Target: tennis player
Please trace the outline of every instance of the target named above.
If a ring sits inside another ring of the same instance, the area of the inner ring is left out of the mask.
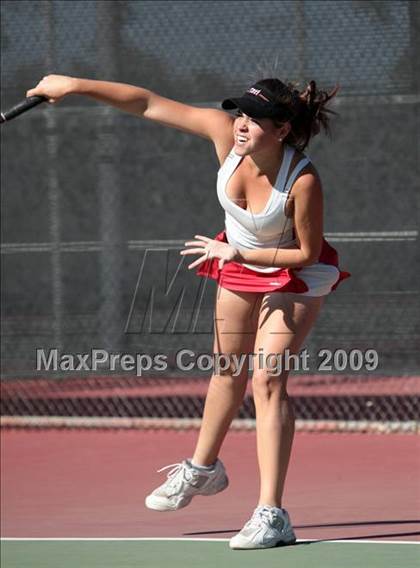
[[[303,92],[277,79],[265,79],[253,84],[241,97],[223,100],[222,109],[236,112],[235,116],[223,110],[198,108],[168,99],[146,89],[125,84],[49,75],[26,95],[45,95],[52,104],[71,94],[86,95],[140,117],[207,138],[213,143],[220,165],[217,186],[218,199],[225,212],[225,229],[213,238],[197,234],[180,253],[186,256],[195,255],[188,269],[197,269],[198,276],[214,278],[218,283],[215,311],[214,353],[232,357],[232,363],[226,371],[213,374],[210,381],[198,441],[192,457],[172,466],[164,483],[146,497],[146,506],[157,511],[173,511],[187,506],[194,496],[216,494],[229,486],[225,469],[218,457],[223,440],[242,402],[246,390],[249,368],[236,369],[232,355],[254,354],[252,383],[256,415],[257,452],[260,475],[260,491],[256,509],[241,531],[229,541],[232,549],[266,548],[295,542],[295,536],[289,516],[281,503],[294,434],[294,412],[287,391],[288,367],[274,373],[271,357],[285,358],[286,353],[297,354],[320,313],[325,297],[349,274],[339,270],[337,252],[323,238],[323,197],[321,181],[315,167],[303,152],[309,142],[323,128],[328,131],[328,101],[336,94],[318,90],[313,80]]]

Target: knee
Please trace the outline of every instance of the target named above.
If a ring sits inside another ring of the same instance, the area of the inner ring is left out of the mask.
[[[245,388],[247,384],[248,380],[248,370],[246,369],[239,373],[236,368],[232,366],[228,368],[215,368],[212,375],[211,380],[212,386],[222,389],[231,389],[235,390]]]
[[[274,396],[278,399],[288,399],[287,386],[287,382],[288,372],[283,372],[277,375],[275,375],[267,369],[258,369],[254,371],[252,379],[252,384],[254,399],[258,399],[260,401],[268,400]]]

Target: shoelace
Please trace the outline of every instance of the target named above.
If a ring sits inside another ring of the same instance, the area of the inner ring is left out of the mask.
[[[261,523],[266,524],[273,524],[280,518],[278,513],[267,507],[257,507],[254,512],[251,518],[246,525],[249,527],[256,527],[261,525]]]
[[[189,467],[184,461],[183,463],[179,463],[171,464],[162,468],[157,471],[158,473],[168,469],[173,468],[168,472],[167,477],[169,481],[168,485],[172,488],[176,490],[179,488],[183,481],[194,481],[198,476],[198,472]]]

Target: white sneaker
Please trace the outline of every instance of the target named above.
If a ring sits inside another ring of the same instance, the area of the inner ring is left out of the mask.
[[[289,516],[286,510],[275,507],[265,506],[259,506],[255,510],[250,520],[246,523],[241,531],[230,540],[229,546],[233,549],[251,549],[270,548],[279,545],[284,545],[293,544],[296,540]]]
[[[145,502],[146,507],[159,511],[170,511],[179,509],[187,506],[195,495],[212,495],[222,491],[228,486],[228,479],[223,465],[221,461],[217,460],[214,466],[211,470],[202,470],[194,467],[189,460],[184,460],[182,463],[174,464],[161,468],[158,472],[171,468],[167,476],[167,481],[160,486],[147,496]]]

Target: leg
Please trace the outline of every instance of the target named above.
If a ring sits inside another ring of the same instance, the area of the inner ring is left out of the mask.
[[[272,363],[260,366],[257,360],[254,365],[253,389],[256,412],[257,447],[261,482],[259,504],[277,507],[281,507],[282,494],[289,462],[294,432],[294,417],[293,408],[286,389],[288,373],[286,369],[276,376],[269,369],[275,367]],[[291,353],[298,353],[303,342],[315,322],[323,302],[323,297],[303,297],[296,294],[271,293],[264,296],[262,304],[255,347],[256,354],[261,349],[266,363],[266,355],[273,353],[279,355],[280,363],[284,363],[284,355],[286,348]]]
[[[194,464],[207,466],[215,462],[228,429],[242,402],[246,389],[248,377],[248,366],[247,362],[243,366],[241,372],[235,376],[236,370],[232,362],[229,369],[223,372],[213,374],[211,378],[205,404],[200,432],[193,458]],[[233,292],[220,287],[217,294],[215,313],[215,325],[214,354],[221,353],[227,356],[232,360],[232,355],[242,356],[252,352],[254,343],[262,296],[261,294]]]
[[[262,295],[250,293],[237,293],[220,288],[217,295],[215,315],[215,338],[214,347],[216,353],[222,353],[230,358],[231,367],[222,373],[213,375],[210,382],[199,436],[192,464],[188,459],[174,466],[168,474],[168,480],[146,497],[145,505],[149,508],[160,511],[178,510],[188,505],[195,495],[212,495],[225,489],[229,483],[222,463],[217,457],[228,428],[242,401],[246,388],[248,376],[248,364],[244,365],[240,374],[232,363],[233,355],[240,356],[251,352],[254,344]],[[214,467],[205,469],[193,466],[207,466],[214,463]]]

